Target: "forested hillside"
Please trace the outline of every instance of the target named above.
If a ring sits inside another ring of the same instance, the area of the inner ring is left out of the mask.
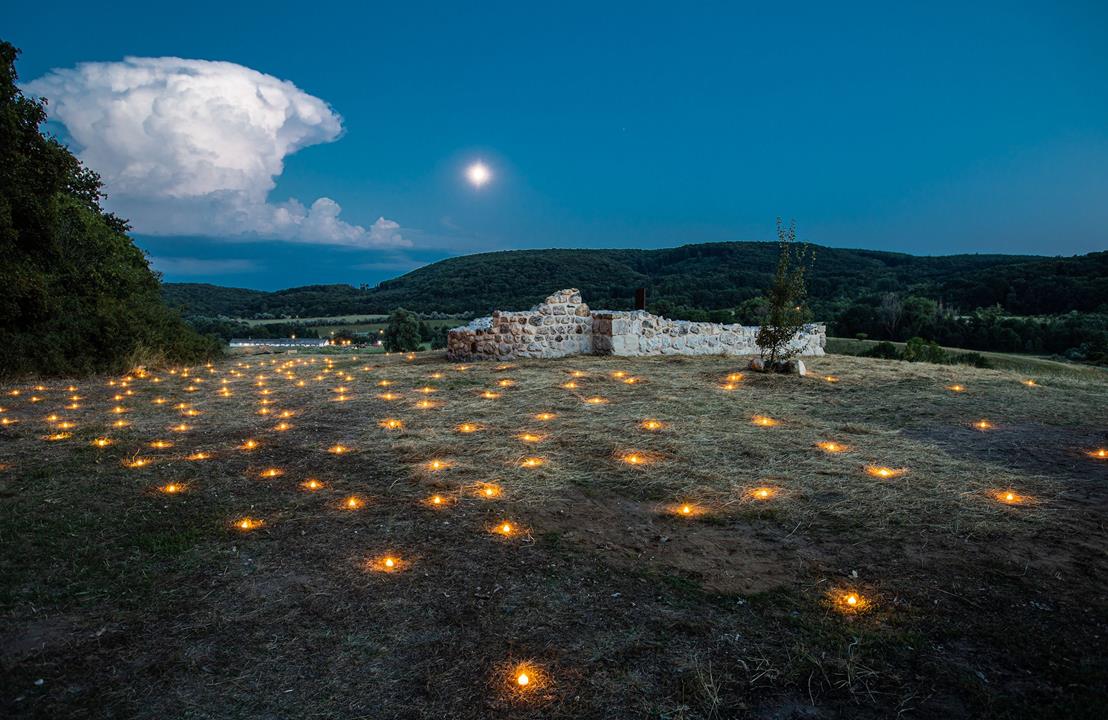
[[[362,313],[385,313],[398,306],[421,312],[485,313],[493,309],[527,308],[558,288],[578,287],[592,307],[630,308],[636,287],[647,287],[651,302],[664,302],[669,308],[729,309],[760,295],[768,284],[776,262],[778,247],[771,243],[743,242],[693,245],[657,250],[526,250],[470,255],[441,261],[365,290],[345,285],[316,285],[268,293],[198,284],[165,284],[168,301],[195,315],[239,317],[307,317]],[[809,292],[816,310],[833,301],[851,300],[889,292],[927,297],[964,312],[996,305],[1011,314],[1032,315],[1075,311],[1090,312],[1108,303],[1108,252],[1068,258],[1003,255],[967,255],[924,257],[886,252],[819,247]]]

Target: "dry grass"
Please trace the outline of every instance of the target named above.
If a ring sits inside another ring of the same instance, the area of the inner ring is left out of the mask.
[[[1108,441],[1108,383],[1060,376],[1028,388],[1012,373],[833,356],[814,360],[810,378],[748,374],[724,389],[740,362],[723,358],[596,358],[459,366],[433,358],[309,356],[241,360],[182,373],[99,379],[4,388],[0,456],[3,503],[3,706],[23,715],[484,717],[502,711],[546,717],[730,717],[749,711],[785,717],[801,708],[882,716],[911,708],[960,718],[992,713],[1076,716],[1094,706],[1106,656],[1080,623],[1104,624],[1104,515],[1108,464],[1085,454]],[[525,688],[505,680],[522,662],[533,670]],[[875,465],[904,471],[884,479],[865,472]],[[1048,641],[1060,663],[1035,660]],[[844,610],[837,599],[853,593],[864,601]],[[998,685],[1014,699],[997,706]],[[847,447],[839,453],[818,446],[830,441]]]

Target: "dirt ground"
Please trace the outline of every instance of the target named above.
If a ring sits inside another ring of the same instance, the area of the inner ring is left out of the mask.
[[[1045,376],[1033,380],[1007,372],[829,356],[813,360],[806,378],[755,375],[728,358],[583,358],[461,366],[423,353],[413,357],[292,355],[230,360],[208,367],[77,380],[25,381],[0,387],[0,714],[5,717],[172,718],[1094,718],[1108,708],[1108,461],[1089,454],[1108,445],[1108,380]]]

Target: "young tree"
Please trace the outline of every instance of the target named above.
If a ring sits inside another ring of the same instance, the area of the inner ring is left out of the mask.
[[[779,218],[776,223],[780,251],[778,264],[773,283],[767,291],[765,318],[759,329],[756,339],[766,370],[776,369],[794,357],[800,351],[790,342],[809,319],[809,313],[804,303],[807,295],[806,278],[814,259],[814,250],[806,244],[797,244],[795,222],[785,226]]]
[[[390,315],[387,327],[384,336],[384,345],[387,352],[405,352],[418,350],[421,344],[420,323],[416,315],[402,308],[396,308]]]

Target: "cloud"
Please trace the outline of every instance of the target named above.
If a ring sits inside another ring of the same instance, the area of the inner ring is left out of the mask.
[[[64,125],[70,138],[79,146],[79,158],[102,176],[109,196],[106,206],[131,220],[137,232],[155,235],[210,235],[369,247],[410,245],[395,222],[381,218],[370,229],[342,221],[339,203],[321,196],[307,207],[295,199],[275,204],[267,201],[287,156],[307,146],[335,141],[342,135],[342,119],[325,101],[307,94],[289,82],[233,63],[173,58],[128,58],[121,62],[83,63],[72,69],[56,69],[24,86],[27,93],[48,98],[50,119]]]
[[[154,270],[167,274],[180,276],[201,275],[214,275],[257,271],[254,261],[244,259],[212,259],[188,257],[174,257],[152,256],[149,259]]]

